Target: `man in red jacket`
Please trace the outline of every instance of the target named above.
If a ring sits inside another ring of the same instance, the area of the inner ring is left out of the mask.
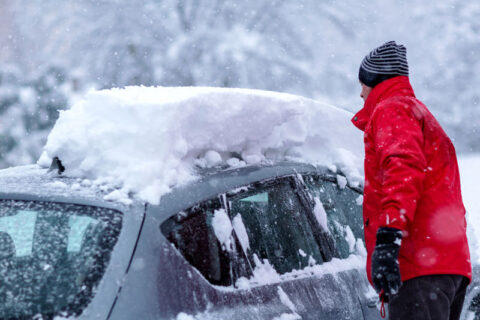
[[[434,320],[459,319],[467,286],[471,279],[471,265],[466,233],[465,209],[462,201],[458,167],[454,146],[437,121],[422,102],[417,100],[409,81],[405,47],[390,41],[375,49],[366,56],[360,65],[359,78],[362,87],[361,96],[364,100],[364,106],[351,121],[364,132],[365,154],[365,178],[363,211],[365,240],[368,254],[367,263],[368,278],[383,300],[389,303],[389,319],[430,319]]]

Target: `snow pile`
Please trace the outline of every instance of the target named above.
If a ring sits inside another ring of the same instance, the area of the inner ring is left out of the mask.
[[[281,282],[282,281],[281,277],[267,259],[260,260],[256,254],[254,254],[253,257],[255,265],[253,272],[253,276],[249,279],[242,277],[238,279],[236,283],[236,287],[240,289],[248,289],[254,286],[264,285]]]
[[[364,270],[366,262],[366,252],[362,240],[358,239],[356,248],[357,252],[344,259],[334,258],[331,261],[320,264],[313,263],[300,270],[295,269],[289,272],[283,274],[279,274],[267,259],[260,260],[255,254],[254,256],[255,268],[254,268],[252,277],[248,279],[244,277],[239,278],[235,284],[236,288],[241,289],[251,289],[251,288],[263,285],[280,283],[286,281],[314,276],[322,277],[327,274],[335,274],[353,269]]]
[[[53,157],[58,156],[66,168],[65,175],[88,178],[99,184],[107,184],[116,188],[117,192],[108,198],[114,200],[136,193],[143,200],[156,204],[162,195],[169,191],[172,187],[195,179],[194,166],[211,167],[221,164],[235,167],[253,163],[283,160],[296,160],[341,169],[347,176],[349,183],[358,185],[362,179],[363,146],[361,132],[350,123],[351,114],[337,108],[297,96],[256,90],[209,88],[128,87],[124,89],[93,91],[67,111],[61,111],[60,116],[48,139],[38,163],[45,167],[49,166]]]

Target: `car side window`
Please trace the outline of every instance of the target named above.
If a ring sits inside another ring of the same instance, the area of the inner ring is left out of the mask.
[[[308,265],[319,264],[324,261],[319,244],[315,237],[307,216],[308,212],[303,205],[288,180],[284,180],[271,184],[259,186],[246,192],[228,197],[230,216],[233,222],[233,227],[241,245],[252,266],[267,260],[279,274],[287,273],[295,269],[302,269]]]
[[[221,244],[214,230],[214,221],[215,213],[220,213],[222,209],[221,203],[218,199],[214,199],[195,206],[168,219],[161,226],[161,231],[167,238],[174,245],[190,264],[194,266],[207,280],[214,284],[221,285],[230,285],[232,281],[230,274],[230,261],[228,253],[228,248]]]
[[[329,231],[334,239],[336,250],[335,256],[341,258],[345,258],[356,251],[357,239],[363,239],[362,204],[362,196],[358,193],[347,186],[338,183],[334,181],[314,176],[306,176],[304,179],[308,191],[315,202],[315,206],[321,206],[327,217],[327,226]]]

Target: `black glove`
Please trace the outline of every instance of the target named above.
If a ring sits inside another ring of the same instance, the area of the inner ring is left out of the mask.
[[[396,228],[382,227],[378,229],[376,236],[376,245],[372,257],[372,279],[375,289],[379,292],[383,291],[385,298],[388,300],[389,296],[397,293],[402,284],[399,268],[398,257],[402,236],[402,231]]]

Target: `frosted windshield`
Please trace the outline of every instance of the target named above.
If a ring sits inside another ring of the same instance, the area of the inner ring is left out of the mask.
[[[19,318],[28,318],[39,315],[43,318],[52,318],[57,315],[66,316],[79,314],[91,299],[95,288],[103,274],[121,227],[121,214],[113,210],[89,206],[60,203],[6,200],[0,200],[0,319]]]

